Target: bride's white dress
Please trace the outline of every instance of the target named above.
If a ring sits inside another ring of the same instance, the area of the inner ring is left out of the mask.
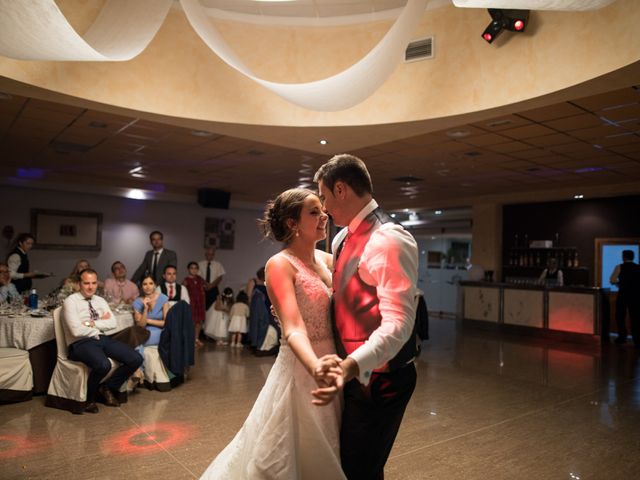
[[[340,465],[339,436],[342,407],[342,397],[336,397],[328,406],[316,406],[311,403],[312,397],[310,393],[316,387],[316,383],[283,340],[278,356],[258,397],[245,423],[231,442],[215,459],[204,473],[201,479],[248,480],[276,479],[289,480],[337,480],[345,478]],[[317,356],[336,353],[329,318],[330,290],[318,276],[297,258],[282,252],[296,269],[295,286],[296,299],[305,324],[311,344]]]

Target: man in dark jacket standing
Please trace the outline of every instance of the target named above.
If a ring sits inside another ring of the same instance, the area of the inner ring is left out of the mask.
[[[627,309],[629,312],[631,323],[631,331],[634,343],[636,349],[640,349],[640,265],[634,262],[634,252],[631,250],[623,250],[622,255],[623,263],[616,266],[610,278],[610,283],[618,286],[618,294],[616,304],[616,318],[618,330],[618,337],[614,343],[622,344],[626,343],[627,338],[626,317]]]
[[[131,279],[135,284],[139,285],[144,275],[148,273],[154,278],[154,282],[158,285],[162,284],[163,278],[164,268],[172,264],[177,270],[177,256],[175,252],[163,247],[163,233],[159,231],[152,231],[149,237],[151,245],[153,249],[146,252],[142,262],[135,272]]]

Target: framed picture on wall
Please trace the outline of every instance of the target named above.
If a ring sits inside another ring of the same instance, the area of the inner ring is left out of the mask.
[[[213,247],[217,249],[222,249],[233,250],[235,237],[235,219],[231,218],[221,218],[205,217],[205,233],[204,248]]]
[[[101,245],[102,213],[38,209],[31,209],[31,232],[36,240],[34,248],[39,249],[101,251]]]

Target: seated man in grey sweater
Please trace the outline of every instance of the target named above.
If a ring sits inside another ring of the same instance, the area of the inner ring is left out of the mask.
[[[109,406],[119,406],[119,402],[113,394],[143,362],[143,358],[128,345],[110,338],[104,334],[116,327],[116,320],[107,302],[95,294],[97,287],[97,274],[94,270],[86,269],[80,273],[80,291],[67,297],[63,305],[63,325],[68,346],[68,357],[72,360],[82,362],[91,369],[87,387],[87,404],[85,411],[89,413],[97,413],[96,397],[99,393],[102,401]],[[99,383],[111,369],[110,357],[121,364],[104,384]]]

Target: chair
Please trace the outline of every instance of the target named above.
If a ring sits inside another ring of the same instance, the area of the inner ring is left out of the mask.
[[[58,307],[53,313],[54,324],[57,352],[57,362],[48,389],[45,405],[50,407],[63,409],[79,415],[83,412],[87,402],[87,384],[90,369],[85,364],[68,359],[68,353],[62,321],[62,307]],[[120,388],[118,397],[122,404],[126,401],[126,381]],[[112,375],[118,365],[113,359],[109,359],[112,365],[110,372],[102,379],[103,382]]]
[[[32,398],[33,382],[33,377],[32,368],[29,359],[29,352],[15,348],[0,348],[0,403],[18,402],[30,400]]]
[[[166,368],[160,357],[157,345],[144,347],[144,372],[145,386],[150,389],[155,389],[162,392],[170,391],[172,387],[171,384],[170,373]]]

